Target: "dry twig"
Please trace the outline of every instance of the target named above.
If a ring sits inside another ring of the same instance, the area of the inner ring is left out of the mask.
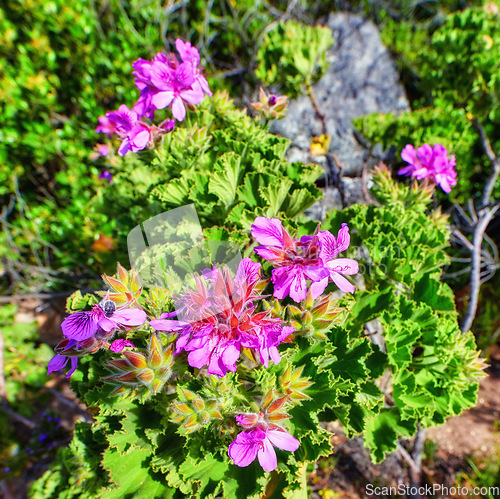
[[[492,171],[486,182],[481,199],[482,205],[476,216],[475,211],[473,207],[469,207],[472,217],[475,223],[473,232],[471,269],[470,288],[470,297],[466,313],[461,324],[461,331],[464,333],[470,330],[477,311],[479,293],[481,284],[482,250],[483,241],[488,224],[492,219],[496,212],[500,207],[500,202],[491,207],[489,206],[492,193],[497,180],[500,174],[500,159],[494,152],[483,127],[476,118],[474,123],[479,135],[483,149],[492,164]]]

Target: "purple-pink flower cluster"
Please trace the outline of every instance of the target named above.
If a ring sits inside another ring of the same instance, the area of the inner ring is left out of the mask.
[[[277,346],[287,338],[295,329],[290,326],[284,326],[280,318],[270,317],[270,312],[257,312],[255,302],[263,297],[261,295],[266,283],[260,276],[260,265],[246,258],[241,261],[235,277],[233,279],[227,269],[215,268],[201,277],[196,277],[196,289],[187,291],[180,299],[180,320],[171,320],[172,314],[162,314],[160,319],[150,321],[150,326],[161,331],[177,332],[176,353],[183,351],[188,352],[188,364],[197,368],[208,366],[207,373],[223,377],[228,371],[235,372],[242,349],[246,348],[254,352],[255,360],[259,359],[268,368],[270,358],[276,365],[280,360]]]
[[[169,332],[168,349],[164,350],[156,333],[152,333],[147,357],[140,351],[124,351],[124,358],[110,360],[107,365],[114,373],[103,380],[118,385],[113,393],[125,393],[142,382],[154,396],[172,376],[173,355],[184,353],[180,358],[187,357],[188,364],[205,374],[223,377],[229,372],[236,372],[242,353],[267,368],[271,361],[276,365],[282,360],[278,348],[281,343],[290,341],[296,331],[274,307],[259,307],[259,301],[270,295],[263,295],[269,281],[261,276],[261,264],[244,257],[239,264],[235,274],[231,274],[227,266],[215,266],[193,277],[194,285],[184,289],[176,300],[177,311],[163,314],[148,321],[153,330]],[[294,239],[277,219],[257,217],[250,231],[260,245],[254,251],[274,266],[271,280],[274,285],[274,296],[279,299],[289,296],[296,301],[320,297],[331,280],[344,292],[354,292],[355,288],[344,276],[358,273],[358,265],[355,260],[337,257],[350,246],[349,228],[343,223],[336,237],[330,232],[317,229],[313,234]],[[137,302],[142,289],[135,271],[127,272],[119,265],[117,277],[103,276],[113,291],[99,293],[105,298],[91,310],[72,313],[61,324],[65,339],[55,348],[56,354],[49,363],[48,373],[61,369],[71,362],[68,377],[75,371],[79,357],[104,347],[118,354],[127,347],[136,348],[128,338],[114,339],[115,333],[144,325],[149,317]],[[281,378],[278,395],[273,388],[262,398],[258,412],[242,413],[245,409],[230,413],[216,406],[201,416],[221,420],[232,417],[243,429],[229,446],[228,453],[236,466],[247,466],[257,459],[264,471],[272,471],[278,466],[275,448],[292,452],[297,451],[300,441],[285,430],[283,422],[290,417],[287,409],[309,397],[302,391],[315,382],[301,376],[302,368],[293,370],[288,365],[288,382],[284,373]],[[140,125],[136,112],[123,106],[106,117],[115,129],[120,129],[124,135]],[[175,406],[187,432],[202,423],[189,404],[182,402]],[[184,394],[199,409],[205,403],[187,389]],[[121,148],[131,150],[135,147],[133,138],[124,136]],[[106,127],[109,123],[102,121],[101,126]]]
[[[358,263],[354,260],[346,258],[336,258],[338,254],[344,251],[349,247],[350,242],[349,229],[344,223],[336,238],[328,231],[321,231],[317,229],[313,236],[303,236],[299,239],[293,239],[283,226],[280,220],[257,217],[251,228],[252,236],[262,245],[255,248],[257,254],[270,262],[275,268],[272,272],[272,281],[274,285],[274,297],[282,299],[289,295],[294,301],[299,302],[305,299],[308,289],[306,280],[312,281],[311,289],[312,297],[317,298],[323,293],[329,281],[333,281],[342,291],[353,293],[356,288],[343,276],[357,274],[359,270]]]
[[[403,150],[401,154],[402,159],[409,164],[399,170],[397,174],[411,176],[419,180],[426,179],[440,186],[444,192],[449,193],[453,186],[457,185],[457,174],[455,170],[455,157],[453,154],[448,159],[448,152],[446,148],[440,144],[436,144],[432,147],[426,143],[416,150],[412,145],[407,145]]]
[[[212,95],[205,77],[199,68],[200,58],[198,50],[188,42],[177,39],[175,43],[180,56],[180,62],[173,53],[165,54],[159,53],[150,61],[139,59],[133,63],[135,83],[141,94],[135,105],[130,109],[125,105],[121,105],[117,111],[109,112],[104,116],[99,117],[99,125],[96,129],[97,133],[114,134],[123,140],[117,152],[123,157],[128,151],[137,152],[147,147],[151,147],[154,142],[164,134],[172,131],[175,126],[175,120],[183,121],[186,115],[186,105],[197,105],[202,101],[205,95]],[[174,118],[165,120],[157,126],[145,121],[154,119],[156,110],[170,107]]]

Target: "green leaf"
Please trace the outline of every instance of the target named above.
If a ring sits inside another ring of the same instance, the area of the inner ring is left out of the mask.
[[[244,151],[241,157],[235,153],[227,153],[220,157],[219,160],[221,169],[216,170],[211,177],[209,183],[209,192],[216,195],[224,204],[228,208],[234,201],[239,180],[241,165],[245,155]]]
[[[376,462],[381,462],[385,457],[387,453],[394,451],[397,447],[397,441],[399,437],[411,437],[416,430],[415,420],[402,421],[399,412],[396,408],[385,408],[376,416],[372,420],[367,421],[364,434],[365,444],[370,450],[372,459]]]

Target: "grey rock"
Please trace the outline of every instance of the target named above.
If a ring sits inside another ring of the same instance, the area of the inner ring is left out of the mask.
[[[366,201],[363,192],[363,182],[361,178],[342,177],[341,181],[343,185],[344,195],[344,200],[346,205],[350,205],[359,203],[363,203]]]
[[[368,149],[357,141],[353,133],[352,118],[374,113],[391,113],[399,114],[409,110],[409,105],[398,75],[388,51],[381,41],[378,29],[372,22],[350,13],[332,13],[328,19],[327,24],[332,30],[335,42],[327,54],[330,64],[326,73],[319,82],[314,85],[313,91],[325,118],[326,130],[331,138],[329,154],[335,155],[342,167],[346,204],[363,201],[362,186],[357,178],[355,182],[344,177],[360,177],[364,164],[369,168],[384,155],[380,147],[370,155]],[[303,96],[289,103],[288,114],[284,119],[274,122],[271,127],[271,131],[289,138],[292,143],[287,155],[290,161],[314,162],[323,165],[331,177],[332,161],[327,162],[325,156],[310,155],[310,145],[312,138],[323,133],[322,123],[313,108],[309,96]],[[324,211],[326,206],[342,208],[335,203],[340,199],[326,188],[324,206],[319,208],[310,209],[312,216],[314,211]]]
[[[313,220],[321,222],[325,219],[326,212],[332,210],[338,210],[343,208],[343,205],[340,193],[338,189],[332,186],[330,186],[323,189],[323,199],[317,202],[305,211],[305,215]]]

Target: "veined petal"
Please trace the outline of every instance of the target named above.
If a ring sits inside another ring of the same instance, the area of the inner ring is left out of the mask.
[[[91,337],[98,331],[99,327],[98,322],[99,318],[99,314],[97,314],[93,311],[88,311],[84,312],[77,312],[70,315],[62,322],[61,326],[63,333],[67,338],[82,341]]]
[[[278,248],[261,246],[254,248],[254,252],[262,258],[271,262],[275,262],[276,263],[281,262],[286,260],[286,251],[282,249]]]
[[[320,257],[323,262],[327,262],[331,259],[335,257],[336,253],[337,243],[335,236],[328,231],[318,231],[318,238],[320,242]]]
[[[358,262],[352,259],[344,258],[339,258],[333,260],[328,263],[327,268],[331,271],[347,275],[353,275],[359,273],[359,267]]]
[[[284,229],[280,220],[275,218],[270,219],[263,217],[257,217],[251,227],[251,236],[261,244],[267,246],[271,246],[284,247],[284,240],[283,235]]]
[[[293,452],[297,450],[300,445],[299,440],[294,437],[286,431],[273,428],[269,428],[266,433],[267,437],[272,444],[280,449]]]
[[[258,441],[254,440],[247,432],[242,432],[237,435],[236,440],[229,445],[228,454],[237,466],[245,467],[252,463],[255,459],[260,446]]]
[[[335,255],[344,251],[349,247],[350,243],[350,238],[349,229],[347,225],[348,224],[343,223],[340,230],[339,231],[337,237],[337,244],[336,251]]]
[[[291,267],[283,267],[278,269],[274,269],[272,272],[272,282],[274,283],[274,287],[273,296],[279,299],[282,299],[289,294],[291,283],[292,285],[292,280],[287,277],[287,272]]]

